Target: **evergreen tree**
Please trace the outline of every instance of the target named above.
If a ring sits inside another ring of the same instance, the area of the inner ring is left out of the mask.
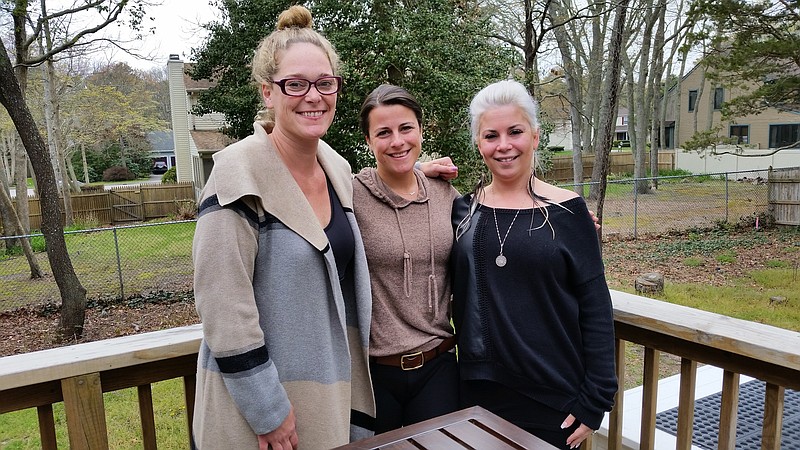
[[[709,77],[729,87],[739,87],[748,92],[723,106],[723,114],[732,117],[761,112],[768,107],[786,111],[800,112],[800,1],[792,0],[781,2],[755,2],[744,0],[696,0],[689,14],[697,23],[706,23],[692,36],[695,42],[706,40],[713,50],[705,56],[703,63],[709,66]]]
[[[365,96],[383,82],[402,86],[419,98],[424,110],[424,152],[451,156],[462,169],[459,186],[463,189],[474,181],[467,176],[467,169],[479,167],[479,157],[469,144],[468,104],[472,96],[489,82],[507,77],[519,59],[516,53],[488,38],[490,23],[474,3],[450,0],[426,0],[395,2],[356,0],[348,2],[321,0],[310,4],[315,22],[314,27],[332,41],[341,58],[345,89],[340,93],[336,119],[325,140],[347,159],[356,170],[373,163],[358,125],[358,111]],[[262,37],[272,31],[278,14],[292,3],[273,0],[224,0],[219,5],[223,10],[223,21],[206,25],[211,32],[209,39],[194,55],[196,62],[192,76],[200,78],[216,76],[217,86],[200,97],[200,112],[218,111],[224,113],[231,124],[230,135],[241,138],[251,133],[252,119],[260,105],[259,96],[249,77],[249,63],[253,51]]]

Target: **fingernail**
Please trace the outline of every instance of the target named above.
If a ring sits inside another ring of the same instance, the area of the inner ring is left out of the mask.
[[[454,172],[458,170],[457,166],[453,165],[450,170]]]
[[[569,426],[565,423],[567,422],[562,422],[562,424],[560,426],[561,429],[564,429],[568,427]]]

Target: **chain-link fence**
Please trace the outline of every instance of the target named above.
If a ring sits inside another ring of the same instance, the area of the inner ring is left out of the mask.
[[[643,234],[658,234],[670,231],[713,227],[721,223],[741,223],[755,226],[757,220],[764,220],[769,210],[768,180],[752,170],[711,174],[608,180],[602,215],[602,227],[604,237],[618,236],[625,238],[635,238]],[[597,211],[597,202],[589,199],[592,183],[583,183],[582,187],[590,209]],[[574,189],[574,185],[560,185],[568,189]]]
[[[126,299],[162,292],[190,292],[192,287],[191,245],[195,227],[195,221],[180,221],[66,232],[65,238],[72,263],[90,301],[109,299]],[[738,223],[744,220],[754,223],[757,217],[764,217],[768,209],[768,187],[766,181],[749,172],[730,172],[710,175],[665,177],[657,178],[658,187],[643,195],[634,188],[637,181],[652,186],[654,179],[609,180],[603,211],[603,236],[635,237],[639,235],[694,228],[712,227],[721,222]],[[59,292],[50,271],[42,235],[29,236],[34,247],[38,263],[47,275],[41,279],[31,279],[28,262],[22,254],[0,257],[0,312],[25,305],[44,304],[60,304]],[[589,196],[590,184],[584,184],[584,195]],[[596,203],[589,201],[589,205],[596,211]]]
[[[77,276],[87,292],[87,299],[92,302],[158,294],[160,292],[188,292],[192,290],[193,272],[191,253],[195,224],[195,220],[189,220],[64,232],[68,252]],[[28,235],[38,264],[46,276],[38,279],[31,279],[30,266],[25,256],[18,251],[0,258],[0,312],[26,305],[60,304],[60,293],[51,272],[41,233]]]

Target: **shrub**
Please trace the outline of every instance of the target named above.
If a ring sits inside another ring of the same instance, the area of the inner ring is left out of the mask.
[[[175,218],[178,220],[189,220],[197,218],[197,206],[194,200],[187,199],[185,200],[177,200],[175,201],[177,208],[177,213]]]
[[[103,181],[120,181],[135,180],[137,176],[126,167],[120,166],[112,166],[103,171]]]
[[[177,183],[177,178],[176,169],[174,166],[170,168],[162,175],[161,182],[164,183]]]

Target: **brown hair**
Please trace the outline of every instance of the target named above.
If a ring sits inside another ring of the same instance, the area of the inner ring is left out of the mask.
[[[392,105],[400,105],[408,108],[413,111],[417,119],[418,125],[421,126],[423,116],[421,107],[417,99],[404,88],[388,84],[383,84],[374,89],[365,99],[361,107],[359,115],[359,127],[365,137],[369,137],[369,115],[372,110],[379,106]]]
[[[331,65],[333,75],[338,75],[339,67],[339,58],[331,43],[323,36],[312,28],[313,22],[310,10],[300,5],[293,5],[279,15],[275,30],[261,41],[253,56],[251,73],[254,80],[259,86],[273,83],[273,76],[279,71],[279,52],[286,50],[294,43],[309,43],[317,46],[325,52]],[[274,111],[261,109],[255,119],[270,124],[274,124]]]

